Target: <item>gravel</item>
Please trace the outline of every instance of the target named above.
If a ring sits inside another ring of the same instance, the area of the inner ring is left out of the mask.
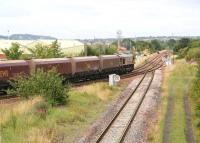
[[[132,123],[131,127],[128,132],[126,136],[124,141],[128,143],[142,143],[147,142],[147,136],[148,128],[154,118],[155,112],[158,107],[160,100],[160,90],[162,78],[162,71],[160,70],[156,70],[154,78],[152,84],[137,114],[135,119]],[[83,135],[81,139],[76,142],[79,143],[94,143],[98,137],[106,127],[120,108],[126,100],[127,99],[129,94],[133,91],[137,84],[140,80],[142,76],[138,76],[137,78],[133,79],[131,83],[128,86],[121,94],[118,99],[111,104],[108,108],[108,110],[101,115],[96,121],[96,122],[91,125],[91,127],[86,130]]]
[[[150,131],[149,128],[155,118],[156,113],[156,109],[157,109],[160,102],[160,93],[162,78],[162,74],[161,70],[157,70],[155,73],[155,75],[152,83],[148,92],[147,93],[145,98],[138,112],[134,121],[133,121],[131,126],[125,138],[124,142],[127,143],[144,143],[148,142],[148,138],[147,136]]]

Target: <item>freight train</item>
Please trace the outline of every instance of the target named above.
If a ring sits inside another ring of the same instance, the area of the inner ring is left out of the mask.
[[[38,69],[42,69],[43,71],[47,71],[53,69],[51,68],[56,68],[57,72],[67,80],[71,82],[78,82],[87,80],[91,80],[101,78],[107,77],[110,74],[114,73],[118,74],[122,74],[130,72],[134,69],[134,56],[131,54],[119,54],[115,55],[102,55],[98,57],[96,56],[79,57],[65,58],[59,58],[43,59],[21,60],[14,60],[0,61],[0,89],[4,89],[8,87],[9,80],[14,78],[20,74],[23,74],[28,76],[32,73],[36,72]]]

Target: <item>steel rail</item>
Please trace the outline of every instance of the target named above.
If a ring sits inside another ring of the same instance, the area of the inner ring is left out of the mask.
[[[128,98],[126,100],[118,112],[116,113],[111,121],[105,129],[98,138],[96,142],[97,143],[99,143],[107,132],[113,123],[124,108],[127,104],[131,98],[138,88],[146,76],[147,73],[145,73],[135,88]]]
[[[163,55],[161,54],[159,55],[157,55],[153,57],[150,57],[153,59],[149,59],[149,60],[138,67],[136,67],[133,71],[141,70],[142,69],[146,67],[147,65],[147,67],[152,63],[153,63]]]
[[[112,119],[111,121],[101,134],[96,141],[96,143],[102,142],[101,141],[108,131],[113,124],[116,119],[117,119],[119,115],[130,100],[143,81],[149,71],[147,70],[146,72],[141,79],[133,91],[123,104],[119,111],[118,111]],[[154,70],[152,73],[152,76],[144,93],[143,94],[141,99],[139,103],[136,108],[136,109],[131,118],[128,122],[127,126],[125,130],[120,138],[119,143],[123,142],[124,138],[125,138],[126,134],[128,131],[132,122],[136,116],[137,113],[145,97],[145,96],[149,89],[154,77]]]
[[[119,143],[122,143],[124,140],[127,134],[129,129],[130,129],[131,125],[137,114],[143,102],[150,87],[154,78],[155,72],[154,70],[152,73],[152,76],[149,83],[148,84],[148,85],[145,91],[142,96],[142,98],[139,103],[134,113],[128,123],[128,125],[123,133],[123,134],[120,139]]]

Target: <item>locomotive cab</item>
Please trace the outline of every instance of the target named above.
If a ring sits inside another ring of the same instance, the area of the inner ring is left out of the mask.
[[[122,54],[118,55],[120,56],[120,63],[123,70],[123,72],[129,72],[133,70],[134,68],[134,59],[132,54]]]

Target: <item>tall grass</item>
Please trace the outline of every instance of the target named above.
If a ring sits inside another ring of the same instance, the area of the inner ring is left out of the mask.
[[[193,108],[192,112],[193,114],[192,119],[194,131],[196,142],[200,142],[200,62],[199,60],[197,67],[197,73],[190,90],[191,99],[192,105],[192,110]]]
[[[97,117],[99,113],[105,110],[107,105],[112,99],[117,97],[120,88],[111,88],[105,83],[99,83],[91,85],[85,86],[81,88],[76,88],[72,89],[69,93],[69,101],[67,105],[63,106],[56,107],[48,106],[44,105],[42,98],[35,98],[32,100],[18,102],[10,106],[8,105],[0,105],[3,107],[0,109],[1,113],[1,117],[6,114],[7,114],[4,119],[0,118],[1,120],[1,134],[3,143],[58,143],[56,142],[62,143],[66,142],[69,143],[74,142],[76,138],[82,134],[84,129],[90,125]],[[103,94],[103,98],[99,95]]]
[[[149,142],[154,143],[158,143],[162,142],[163,136],[163,131],[165,119],[165,115],[167,110],[168,100],[169,96],[172,96],[174,104],[172,116],[169,127],[170,133],[169,132],[170,143],[186,143],[185,130],[185,113],[183,103],[183,97],[185,94],[186,89],[190,89],[191,83],[192,83],[192,79],[194,79],[196,71],[196,68],[193,66],[188,64],[183,60],[178,60],[174,66],[172,67],[166,68],[165,73],[165,78],[164,78],[162,90],[161,105],[159,108],[158,122],[156,125],[152,125],[154,126],[154,130],[150,135],[152,140]]]

